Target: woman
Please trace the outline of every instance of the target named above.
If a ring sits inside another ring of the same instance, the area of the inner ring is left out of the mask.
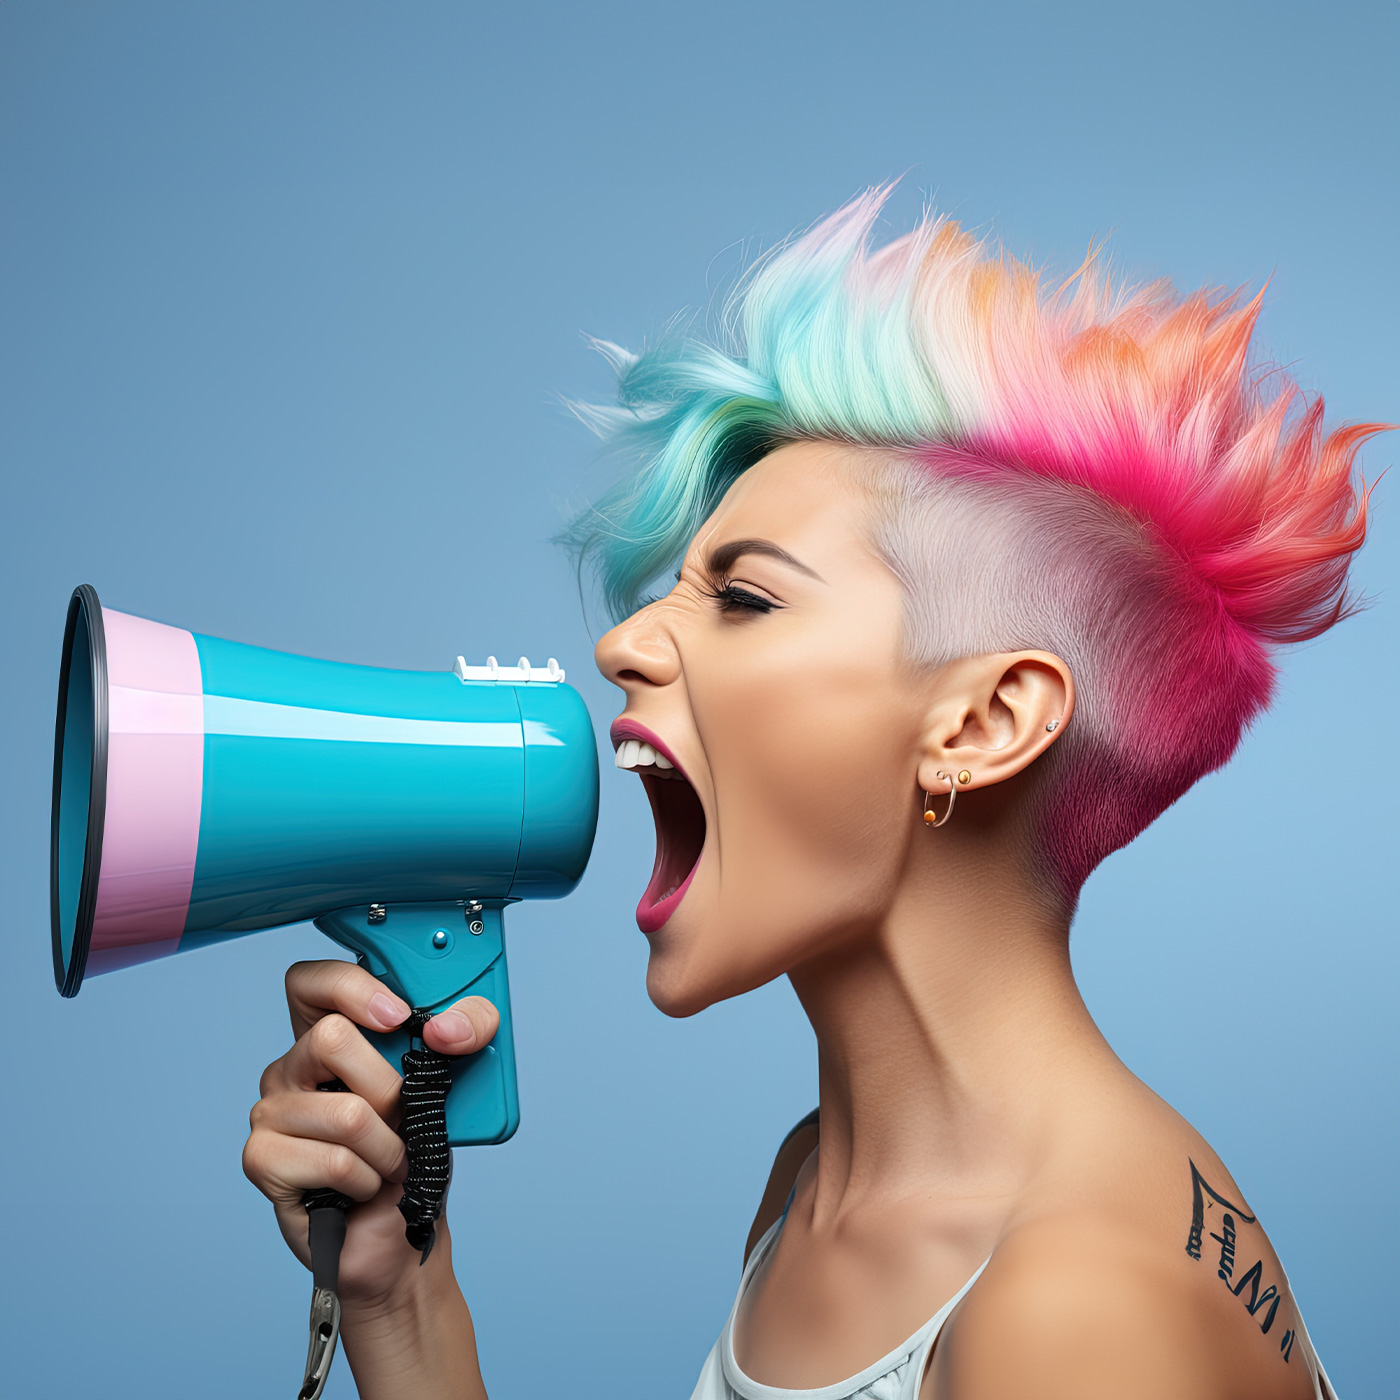
[[[1247,359],[1260,299],[1111,288],[1090,264],[1056,292],[939,219],[875,252],[869,234],[885,195],[875,191],[766,261],[740,291],[730,352],[676,335],[636,358],[615,350],[621,404],[588,414],[636,469],[570,532],[623,621],[597,645],[598,666],[627,696],[612,733],[619,767],[639,772],[657,820],[657,864],[636,916],[650,943],[648,995],[680,1017],[787,974],[818,1037],[821,1107],[783,1142],[757,1210],[738,1301],[694,1391],[698,1400],[1023,1400],[1317,1400],[1330,1394],[1278,1259],[1242,1188],[1199,1134],[1127,1071],[1098,1032],[1073,982],[1067,933],[1088,873],[1227,757],[1272,691],[1271,645],[1314,638],[1347,613],[1346,568],[1366,529],[1351,464],[1374,424],[1322,433],[1322,405]],[[421,1270],[395,1209],[405,1165],[394,1123],[399,1080],[357,1030],[395,1026],[409,1010],[355,965],[298,964],[287,977],[296,1045],[265,1073],[244,1161],[296,1254],[307,1259],[303,1187],[332,1184],[357,1199],[341,1268],[345,1345],[363,1397],[483,1395],[469,1313],[454,1280],[447,1236]],[[497,1025],[490,1005],[470,998],[428,1025],[425,1040],[447,1054],[481,1048]],[[338,1075],[353,1094],[316,1094],[316,1083]],[[666,571],[669,591],[647,602],[641,590]]]

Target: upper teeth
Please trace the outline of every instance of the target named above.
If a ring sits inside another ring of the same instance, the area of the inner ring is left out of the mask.
[[[662,769],[670,769],[674,767],[671,761],[647,743],[633,739],[627,739],[620,744],[615,755],[615,766],[620,769],[633,769],[653,765]]]

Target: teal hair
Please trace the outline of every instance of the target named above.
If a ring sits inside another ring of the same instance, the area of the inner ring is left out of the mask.
[[[648,584],[679,561],[687,544],[735,480],[760,458],[788,441],[821,439],[867,446],[915,446],[944,438],[951,415],[914,333],[908,305],[925,246],[937,235],[938,221],[924,221],[919,230],[866,260],[870,228],[888,191],[876,190],[856,200],[793,245],[780,249],[750,272],[729,304],[719,345],[675,329],[637,355],[601,341],[598,345],[618,373],[617,404],[574,406],[623,466],[623,480],[576,517],[560,538],[579,559],[595,565],[612,616],[624,617],[639,607]]]
[[[636,610],[649,583],[683,556],[686,545],[735,479],[787,437],[782,411],[769,386],[750,373],[742,363],[694,340],[675,338],[633,356],[612,345],[600,346],[620,372],[617,407],[583,406],[578,411],[630,469],[621,481],[572,522],[562,539],[581,558],[597,567],[607,608],[618,619]]]

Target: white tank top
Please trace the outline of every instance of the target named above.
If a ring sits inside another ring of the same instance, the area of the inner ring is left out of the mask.
[[[980,1277],[989,1260],[984,1262],[958,1291],[924,1325],[898,1347],[856,1375],[834,1384],[814,1389],[796,1390],[769,1386],[751,1379],[740,1369],[733,1351],[733,1336],[738,1309],[753,1275],[775,1244],[786,1218],[786,1211],[759,1240],[743,1270],[736,1299],[720,1335],[706,1361],[690,1400],[917,1400],[930,1354],[948,1316]],[[1298,1347],[1312,1376],[1316,1400],[1336,1400],[1336,1396],[1322,1368],[1300,1316]]]

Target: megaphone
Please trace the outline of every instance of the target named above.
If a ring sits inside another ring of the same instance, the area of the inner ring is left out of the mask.
[[[558,898],[574,888],[589,858],[598,813],[596,742],[585,706],[556,663],[470,666],[459,656],[455,671],[417,672],[335,663],[227,641],[104,608],[86,584],[71,596],[64,636],[56,728],[51,839],[51,915],[55,980],[68,998],[91,976],[308,918],[416,1010],[431,1013],[470,993],[484,995],[501,1014],[492,1044],[453,1063],[447,1106],[448,1141],[454,1145],[504,1142],[517,1129],[519,1114],[502,911],[521,898]],[[410,1032],[370,1036],[397,1071]]]

